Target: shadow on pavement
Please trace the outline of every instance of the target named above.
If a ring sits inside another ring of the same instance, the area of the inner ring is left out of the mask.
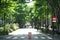
[[[31,39],[28,39],[28,35],[27,34],[25,35],[10,35],[0,36],[0,40],[54,40],[52,39],[56,40],[60,40],[52,36],[50,36],[43,34],[33,34]]]

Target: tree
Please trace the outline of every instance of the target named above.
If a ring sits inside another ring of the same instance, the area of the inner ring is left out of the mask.
[[[56,16],[57,20],[56,25],[57,23],[56,27],[57,25],[57,29],[59,29],[60,19],[60,11],[59,13],[60,9],[60,0],[50,0],[52,1],[47,0],[49,5],[51,6],[53,15],[52,14],[52,18],[54,16]]]
[[[10,14],[14,14],[16,11],[14,10],[19,5],[16,3],[16,1],[13,0],[0,0],[0,14],[2,18],[4,18],[5,20],[8,20],[9,17],[10,17]],[[4,18],[5,17],[5,18]]]

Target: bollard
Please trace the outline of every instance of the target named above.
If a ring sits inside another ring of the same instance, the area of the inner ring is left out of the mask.
[[[31,39],[32,37],[32,33],[30,32],[28,32],[28,38]]]

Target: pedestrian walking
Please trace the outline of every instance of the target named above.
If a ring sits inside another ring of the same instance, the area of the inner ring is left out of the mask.
[[[28,32],[28,38],[31,39],[32,39],[32,33],[30,32]]]

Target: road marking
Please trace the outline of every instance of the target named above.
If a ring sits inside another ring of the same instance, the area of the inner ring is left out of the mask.
[[[33,38],[38,39],[38,37],[36,36]]]
[[[12,38],[12,36],[8,36],[10,37],[5,37],[8,39]]]
[[[49,39],[53,39],[51,37],[47,37]]]
[[[17,39],[19,37],[13,37],[15,38],[11,38],[13,39]]]
[[[43,39],[45,39],[45,37],[40,37]]]
[[[21,37],[23,39],[26,37]]]

